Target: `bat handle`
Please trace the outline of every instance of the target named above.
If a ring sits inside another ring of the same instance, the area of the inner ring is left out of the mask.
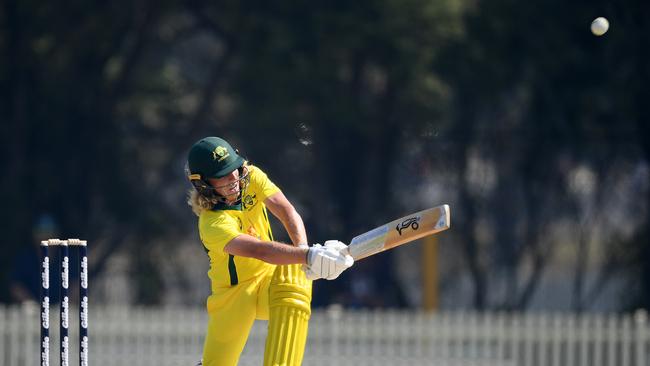
[[[341,251],[342,254],[347,255],[351,255],[350,250],[348,245],[344,250]]]
[[[355,262],[358,260],[363,258],[364,257],[360,257],[357,255],[358,256],[353,255],[353,254],[350,249],[350,246],[348,246],[348,247],[341,251],[341,253],[345,255],[349,255],[353,258]]]

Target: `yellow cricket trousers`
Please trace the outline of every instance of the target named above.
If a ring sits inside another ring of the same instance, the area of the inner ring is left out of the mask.
[[[207,305],[209,319],[203,353],[203,366],[236,366],[243,350],[251,328],[256,319],[264,320],[269,319],[269,330],[266,343],[264,366],[300,366],[303,357],[310,311],[312,281],[307,280],[299,265],[277,266],[267,274],[232,287],[220,289],[208,298]]]

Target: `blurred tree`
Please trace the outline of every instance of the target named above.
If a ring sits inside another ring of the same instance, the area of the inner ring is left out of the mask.
[[[447,49],[439,67],[447,82],[455,88],[455,124],[448,134],[455,142],[456,149],[452,155],[458,162],[457,181],[462,182],[470,172],[472,155],[478,154],[496,167],[498,177],[495,189],[482,197],[473,193],[470,185],[458,185],[460,211],[455,222],[468,229],[460,234],[474,286],[474,307],[481,309],[496,307],[519,309],[527,307],[549,263],[558,257],[558,248],[570,243],[576,250],[572,308],[578,311],[587,308],[614,273],[621,271],[625,263],[618,247],[611,245],[626,237],[609,226],[614,235],[596,237],[605,216],[614,205],[605,198],[617,184],[606,178],[617,175],[618,162],[629,162],[633,167],[648,159],[640,147],[647,143],[647,107],[642,104],[632,108],[630,104],[648,95],[646,90],[625,88],[621,86],[647,81],[647,64],[632,66],[627,63],[644,58],[619,56],[647,50],[647,23],[630,14],[647,14],[647,6],[640,2],[611,4],[607,2],[566,4],[555,1],[524,3],[505,0],[480,2],[468,13],[466,37]],[[583,196],[580,191],[569,191],[573,166],[586,164],[595,173],[592,184],[597,188],[586,206],[579,204]],[[595,241],[606,247],[605,255],[596,262],[601,268],[590,289],[586,289],[587,272],[593,260],[588,249]],[[613,25],[611,32],[600,39],[588,33],[588,23],[599,14],[608,16]],[[570,236],[558,241],[549,234],[556,225],[567,219],[576,223],[579,237],[572,244]],[[488,244],[473,231],[484,217],[491,217],[488,222],[495,228],[494,238]],[[505,280],[506,295],[492,302],[489,295]],[[629,41],[628,35],[639,38],[636,44]],[[646,214],[641,230],[648,225]],[[643,248],[649,243],[637,242]],[[496,277],[501,268],[506,272]]]
[[[64,5],[9,0],[3,3],[0,49],[3,55],[0,67],[2,138],[1,144],[4,172],[2,182],[4,208],[0,218],[9,230],[4,233],[8,248],[1,261],[8,261],[17,249],[34,241],[31,232],[39,212],[48,211],[59,221],[61,236],[92,238],[92,257],[91,276],[101,272],[105,263],[121,245],[152,225],[150,212],[155,210],[156,201],[150,199],[138,161],[131,160],[131,147],[124,143],[125,127],[117,118],[119,104],[132,96],[132,82],[139,71],[152,31],[169,3],[144,1],[99,4],[79,3]],[[151,257],[143,256],[138,259],[146,262]]]
[[[463,249],[464,264],[472,281],[473,308],[523,309],[531,305],[550,266],[571,254],[573,309],[587,309],[615,276],[628,275],[638,294],[629,306],[648,305],[648,194],[643,171],[650,159],[648,132],[648,4],[639,0],[622,2],[559,2],[393,0],[321,3],[292,1],[276,4],[260,1],[115,1],[108,4],[78,3],[63,5],[6,0],[0,10],[0,161],[3,167],[1,220],[5,225],[6,255],[0,257],[0,300],[7,300],[7,263],[32,237],[33,225],[42,212],[50,212],[60,224],[61,236],[80,236],[92,239],[92,275],[100,274],[116,252],[129,255],[136,303],[161,303],[168,277],[183,279],[183,268],[173,261],[178,241],[193,234],[193,219],[179,195],[188,188],[182,169],[187,147],[204,134],[228,137],[254,162],[264,167],[299,207],[306,220],[312,241],[344,239],[397,215],[430,205],[431,195],[417,195],[437,181],[454,206],[454,237]],[[613,29],[598,39],[587,32],[590,20],[599,15],[609,16]],[[377,260],[385,283],[394,283],[390,252]],[[404,305],[403,295],[392,289],[383,304]],[[319,286],[325,290],[343,285],[356,274],[352,270],[340,281]],[[628,221],[607,217],[610,212],[627,213]],[[636,203],[623,199],[632,193],[645,196]],[[173,268],[174,276],[162,275],[163,268]],[[457,282],[457,270],[446,278]]]

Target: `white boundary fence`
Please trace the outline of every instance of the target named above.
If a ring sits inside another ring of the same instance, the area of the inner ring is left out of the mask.
[[[620,315],[592,314],[578,315],[549,313],[517,314],[456,312],[426,313],[399,311],[315,311],[310,322],[309,337],[303,365],[369,366],[382,365],[481,365],[508,366],[650,366],[650,329],[644,312]],[[194,366],[200,358],[207,316],[202,308],[162,308],[92,307],[90,314],[90,365],[104,366],[119,365],[167,365]],[[0,307],[0,365],[14,366],[35,365],[39,363],[39,311],[37,307]],[[266,322],[256,322],[240,363],[244,366],[262,365]],[[58,327],[51,326],[51,365],[58,365]],[[71,365],[77,365],[78,356],[74,322],[71,326]],[[53,309],[50,324],[58,324],[57,309]]]

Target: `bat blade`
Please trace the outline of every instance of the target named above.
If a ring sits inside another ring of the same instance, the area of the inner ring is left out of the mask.
[[[348,252],[356,261],[375,254],[407,243],[425,236],[430,235],[449,229],[450,225],[450,210],[449,205],[445,204],[440,206],[427,209],[395,220],[357,236],[352,239],[348,247]]]

